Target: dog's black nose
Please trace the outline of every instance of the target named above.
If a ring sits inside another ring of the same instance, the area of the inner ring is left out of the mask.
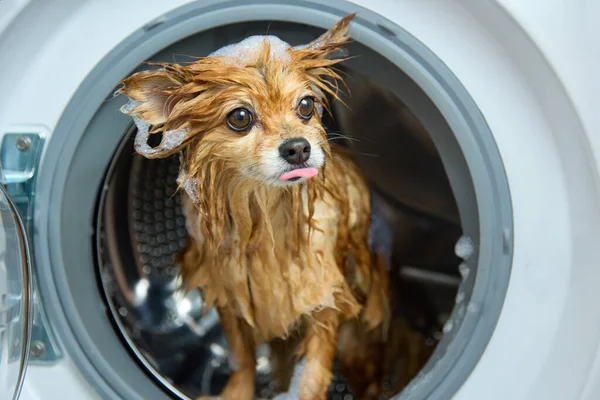
[[[280,145],[279,150],[281,157],[289,163],[296,165],[304,163],[308,160],[310,156],[311,148],[310,143],[306,139],[302,138],[295,138],[286,141]]]

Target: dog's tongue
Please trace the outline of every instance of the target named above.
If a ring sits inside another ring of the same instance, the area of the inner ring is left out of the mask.
[[[308,179],[313,177],[318,174],[318,169],[314,168],[299,168],[285,173],[277,178],[281,181],[287,181],[296,178],[304,178]]]

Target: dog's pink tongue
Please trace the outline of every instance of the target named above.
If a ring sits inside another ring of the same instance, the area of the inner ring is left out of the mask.
[[[286,181],[295,178],[304,178],[308,179],[313,177],[318,174],[318,169],[314,168],[300,168],[285,173],[277,178],[281,181]]]

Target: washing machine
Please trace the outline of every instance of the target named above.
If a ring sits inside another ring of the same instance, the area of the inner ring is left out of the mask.
[[[0,5],[0,158],[2,184],[0,196],[0,391],[5,399],[188,399],[218,391],[228,375],[227,348],[215,312],[203,312],[201,295],[181,291],[176,256],[186,240],[185,222],[175,190],[179,159],[148,160],[134,154],[132,142],[137,130],[130,119],[118,111],[127,99],[112,96],[120,80],[153,61],[184,62],[255,34],[275,34],[292,45],[308,43],[348,13],[358,13],[350,27],[349,59],[341,65],[349,90],[325,122],[332,139],[349,148],[377,194],[375,206],[392,230],[393,279],[398,282],[398,313],[406,332],[394,345],[406,379],[400,387],[388,382],[388,398],[407,400],[435,399],[480,400],[591,400],[600,398],[600,198],[600,116],[595,95],[600,91],[600,37],[595,28],[600,2],[545,0],[399,0],[345,1],[287,0],[161,1],[1,0]],[[277,391],[270,376],[269,348],[258,348],[257,398],[268,398]],[[342,376],[335,376],[328,398],[338,400],[354,398]]]

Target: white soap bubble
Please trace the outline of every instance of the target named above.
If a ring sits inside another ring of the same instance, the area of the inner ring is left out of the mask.
[[[151,124],[140,118],[134,113],[132,116],[137,129],[134,145],[135,150],[141,155],[148,158],[154,158],[164,154],[168,154],[182,144],[187,137],[188,133],[188,129],[182,129],[170,130],[163,132],[162,139],[159,145],[155,147],[151,147],[148,143],[149,133]],[[121,108],[122,113],[129,113],[141,103],[131,100]]]
[[[470,270],[469,266],[465,263],[461,263],[458,268],[459,270],[459,272],[463,280],[467,279],[467,278],[469,274]]]
[[[259,52],[266,41],[270,44],[270,58],[285,61],[290,61],[291,59],[288,50],[291,46],[286,42],[275,36],[269,35],[257,35],[255,36],[251,36],[237,43],[225,46],[209,54],[209,56],[220,57],[227,57],[231,63],[235,65],[244,65],[245,62]]]
[[[183,155],[184,154],[180,153],[180,167],[179,174],[175,182],[182,187],[194,203],[198,203],[200,198],[198,188],[198,182],[196,178],[188,176],[188,172],[186,167],[184,163]]]
[[[452,319],[450,319],[444,324],[443,329],[443,333],[445,334],[449,334],[447,333],[451,332],[454,327],[454,323]]]
[[[455,246],[455,253],[460,259],[467,260],[472,255],[474,251],[474,247],[472,239],[469,237],[464,235],[460,237]]]

